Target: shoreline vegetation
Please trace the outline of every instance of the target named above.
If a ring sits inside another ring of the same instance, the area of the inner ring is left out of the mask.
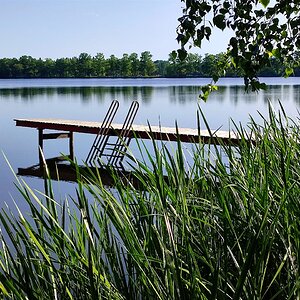
[[[144,188],[139,190],[123,181],[109,169],[115,180],[115,190],[104,187],[98,172],[81,173],[77,167],[77,196],[61,201],[59,196],[53,194],[50,178],[45,180],[45,192],[34,191],[20,178],[16,177],[18,189],[29,208],[29,213],[18,210],[14,213],[8,208],[3,208],[0,213],[1,228],[0,261],[0,298],[5,299],[298,299],[300,295],[299,281],[300,259],[300,205],[299,124],[287,118],[283,110],[278,116],[270,109],[268,118],[263,117],[263,125],[258,125],[252,118],[246,129],[236,125],[235,129],[241,137],[241,143],[237,146],[225,145],[219,146],[196,144],[192,153],[193,163],[187,163],[180,141],[171,151],[162,143],[153,141],[153,153],[139,141],[139,150],[143,154],[141,162],[129,153],[127,157],[131,162],[133,174]],[[248,142],[249,138],[255,138],[260,142],[253,144]],[[223,162],[225,154],[228,162]]]
[[[82,53],[77,57],[52,59],[48,58],[42,59],[37,59],[30,56],[22,56],[19,58],[0,58],[0,79],[35,78],[153,78],[161,77],[168,78],[203,77],[212,78],[217,74],[220,75],[220,66],[224,65],[225,55],[222,53],[214,55],[210,54],[201,55],[189,53],[183,61],[175,57],[170,52],[168,60],[157,60],[153,61],[152,55],[149,51],[145,51],[138,55],[137,53],[125,54],[120,58],[113,55],[107,58],[101,53],[92,56],[86,53]],[[280,77],[285,76],[285,67],[276,58],[271,57],[269,66],[260,71],[258,76],[263,77]],[[226,74],[221,74],[221,77],[242,77],[236,69],[228,69]],[[300,68],[294,70],[293,76],[300,76]]]

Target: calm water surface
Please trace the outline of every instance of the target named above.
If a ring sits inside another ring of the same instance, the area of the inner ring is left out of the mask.
[[[38,159],[37,140],[37,133],[34,129],[15,127],[14,118],[56,118],[101,121],[111,101],[115,99],[120,100],[120,108],[114,122],[122,122],[129,106],[133,100],[138,100],[140,104],[140,109],[135,121],[136,124],[145,124],[149,121],[151,125],[174,126],[176,120],[180,127],[186,127],[197,128],[196,112],[199,106],[202,109],[212,129],[222,128],[224,131],[230,127],[230,117],[236,122],[240,122],[246,126],[251,114],[258,122],[260,119],[258,111],[267,116],[268,104],[269,100],[275,108],[279,109],[279,100],[281,101],[287,114],[295,119],[298,115],[298,110],[300,106],[300,78],[283,79],[279,78],[267,78],[262,80],[269,85],[269,90],[258,93],[245,94],[242,79],[224,79],[220,81],[219,90],[211,95],[207,103],[198,102],[199,86],[208,83],[208,79],[193,79],[66,79],[0,80],[0,150],[6,155],[14,170],[20,167],[28,167],[36,163]],[[10,202],[12,197],[22,206],[21,198],[13,185],[15,179],[1,153],[0,160],[0,172],[1,206],[6,202]],[[75,153],[79,161],[83,161],[93,140],[93,136],[79,134],[75,134]],[[45,146],[46,157],[58,156],[60,152],[67,153],[68,149],[66,140],[46,141]],[[62,198],[64,194],[73,193],[74,184],[59,183],[57,189]],[[41,179],[24,178],[33,188],[42,189],[43,183]]]

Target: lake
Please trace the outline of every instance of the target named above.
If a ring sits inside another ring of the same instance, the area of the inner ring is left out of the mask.
[[[0,149],[7,157],[14,171],[19,167],[28,167],[38,162],[37,131],[33,129],[16,127],[13,118],[50,118],[101,121],[111,101],[115,99],[120,102],[120,108],[115,119],[117,123],[122,122],[132,101],[137,99],[141,105],[135,123],[168,126],[174,126],[176,120],[180,127],[197,128],[197,108],[202,109],[211,128],[226,130],[230,128],[230,118],[246,126],[251,114],[257,121],[261,120],[258,112],[267,115],[269,101],[278,111],[280,99],[287,114],[293,118],[297,118],[300,105],[300,78],[265,78],[261,80],[270,86],[267,91],[245,94],[242,79],[227,78],[219,81],[219,91],[214,92],[206,103],[198,102],[199,86],[209,83],[209,79],[194,78],[192,79],[34,79],[0,80]],[[4,202],[10,202],[12,196],[21,207],[22,201],[12,182],[16,181],[1,153],[0,162],[0,182],[2,206]],[[79,134],[75,134],[75,153],[79,162],[84,160],[93,140],[93,136]],[[46,141],[45,146],[46,157],[58,156],[61,152],[68,153],[68,145],[66,140]],[[58,193],[63,197],[74,190],[74,184],[58,183]],[[43,181],[35,178],[24,178],[32,187],[43,190]],[[204,122],[200,121],[203,129]]]

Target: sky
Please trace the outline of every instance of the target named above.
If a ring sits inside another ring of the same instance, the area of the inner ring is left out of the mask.
[[[177,19],[182,15],[182,4],[180,0],[0,0],[0,58],[6,57],[10,58],[14,57],[18,58],[23,55],[29,55],[35,58],[48,58],[73,57],[85,52],[93,56],[101,52],[107,57],[113,54],[120,58],[125,53],[129,54],[135,52],[139,54],[144,51],[150,51],[155,59],[167,59],[170,52],[179,48],[176,39],[176,28],[179,24]],[[209,53],[215,54],[226,50],[226,41],[229,36],[219,30],[210,42],[206,43],[201,50],[195,49],[190,52],[202,54]]]

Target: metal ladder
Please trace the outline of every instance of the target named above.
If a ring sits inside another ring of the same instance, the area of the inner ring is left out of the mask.
[[[132,125],[136,115],[139,108],[139,104],[136,100],[132,102],[126,117],[123,124],[120,134],[115,137],[108,135],[108,131],[110,128],[113,119],[120,104],[116,101],[117,105],[113,102],[110,107],[104,121],[94,142],[86,160],[87,164],[97,164],[101,167],[105,166],[103,165],[111,166],[118,169],[123,169],[122,163],[127,149],[130,143],[132,136],[130,133],[130,129]]]

